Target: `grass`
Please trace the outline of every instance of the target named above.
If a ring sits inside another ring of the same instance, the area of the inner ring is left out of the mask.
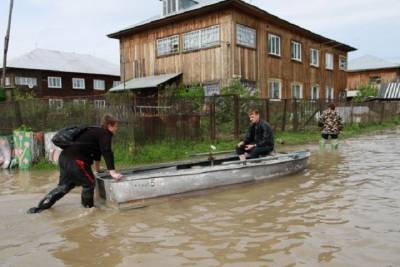
[[[156,143],[140,145],[128,144],[118,144],[114,145],[114,155],[117,168],[154,163],[158,163],[186,159],[192,154],[209,152],[210,145],[216,146],[218,151],[233,151],[235,146],[240,140],[227,139],[214,141],[206,140],[196,142],[180,141],[182,142],[172,141],[165,141]],[[320,131],[281,132],[275,133],[275,140],[279,148],[286,145],[297,145],[315,143],[320,139]],[[340,136],[343,139],[349,138],[364,134],[386,129],[390,129],[400,125],[400,116],[398,118],[378,124],[356,124],[346,127]],[[45,160],[42,160],[33,166],[32,170],[56,170],[57,166]],[[106,166],[103,161],[102,166]]]

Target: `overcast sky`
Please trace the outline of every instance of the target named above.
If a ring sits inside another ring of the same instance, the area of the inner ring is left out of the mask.
[[[161,13],[161,5],[159,0],[14,0],[14,7],[11,38],[9,50],[9,59],[26,53],[36,48],[41,48],[80,53],[89,54],[103,58],[115,63],[119,62],[118,40],[109,39],[106,35]],[[350,45],[360,50],[350,54],[350,59],[369,54],[400,63],[400,0],[297,0],[248,0],[253,4],[273,14],[300,26],[327,37]],[[0,0],[0,13],[1,59],[3,52],[4,38],[8,16],[9,0]]]

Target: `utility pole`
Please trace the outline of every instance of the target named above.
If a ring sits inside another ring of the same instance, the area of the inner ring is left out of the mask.
[[[1,86],[4,88],[5,88],[6,82],[6,73],[7,55],[9,42],[10,34],[11,22],[13,6],[14,1],[12,0],[10,0],[10,5],[9,14],[7,31],[6,33],[4,45],[3,66],[2,73],[2,82]]]

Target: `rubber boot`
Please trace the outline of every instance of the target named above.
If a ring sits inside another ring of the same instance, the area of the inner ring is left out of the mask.
[[[31,214],[38,213],[53,206],[54,204],[66,194],[75,186],[72,185],[59,185],[54,189],[47,194],[39,203],[37,207],[33,207],[28,210],[27,213]]]
[[[325,148],[326,140],[322,138],[321,138],[319,142],[320,149],[324,149]]]
[[[332,139],[331,142],[331,148],[335,150],[338,149],[338,140],[336,139]]]

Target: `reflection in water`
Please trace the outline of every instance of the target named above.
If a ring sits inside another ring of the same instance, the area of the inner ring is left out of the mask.
[[[313,147],[313,155],[307,170],[296,175],[251,185],[238,186],[199,196],[180,199],[141,209],[120,212],[103,208],[86,210],[79,207],[79,191],[58,202],[54,208],[39,215],[28,216],[23,212],[55,183],[58,177],[53,173],[1,174],[0,203],[1,224],[0,259],[7,266],[31,266],[35,261],[41,266],[244,266],[292,266],[296,265],[315,266],[397,266],[400,262],[400,228],[398,224],[400,217],[400,201],[398,175],[400,168],[399,160],[400,140],[397,132],[343,141],[339,151],[319,151]]]

